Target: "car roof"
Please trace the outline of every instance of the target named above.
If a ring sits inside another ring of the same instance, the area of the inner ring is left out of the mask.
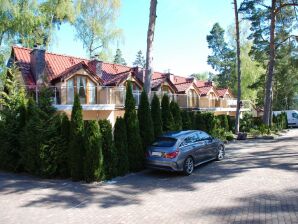
[[[178,131],[168,132],[162,135],[161,137],[169,137],[178,139],[180,138],[184,138],[190,134],[193,133],[197,132],[199,130],[187,130],[185,131]]]

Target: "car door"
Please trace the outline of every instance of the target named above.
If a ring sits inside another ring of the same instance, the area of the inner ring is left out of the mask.
[[[200,163],[207,160],[208,158],[208,149],[205,140],[201,138],[200,132],[197,132],[194,134],[195,138],[195,154],[197,159],[197,163]]]
[[[191,155],[194,159],[195,163],[196,163],[197,159],[195,152],[195,137],[192,133],[192,135],[187,136],[181,143],[179,147],[183,154],[183,159]]]
[[[212,137],[206,133],[201,131],[199,134],[201,139],[205,142],[206,158],[205,160],[209,160],[216,157],[217,151],[217,147],[216,149],[217,144],[216,143]]]

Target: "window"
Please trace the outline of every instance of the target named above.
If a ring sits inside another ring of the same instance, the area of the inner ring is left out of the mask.
[[[170,147],[174,146],[177,141],[177,139],[166,137],[159,137],[153,144],[152,142],[152,146],[161,147]]]
[[[292,113],[292,117],[298,119],[298,113]]]
[[[194,143],[198,141],[198,139],[196,135],[194,134],[193,134],[188,137],[184,139],[184,140],[180,145],[181,147],[189,145]]]
[[[96,87],[94,83],[90,81],[88,83],[88,88],[87,86],[89,97],[89,104],[95,104],[96,102]]]
[[[211,136],[204,132],[198,132],[198,138],[201,140],[207,140],[211,138]]]
[[[81,104],[95,104],[96,102],[96,84],[90,80],[90,79],[85,76],[81,76],[77,75],[66,81],[68,82],[67,83],[67,104],[73,104],[74,98],[75,93],[78,94],[80,101]]]
[[[76,82],[77,89],[77,93],[79,97],[81,105],[82,104],[86,104],[86,77],[81,76],[77,76],[77,84]]]
[[[74,81],[75,80],[71,79],[67,81],[67,104],[73,104],[74,98]]]

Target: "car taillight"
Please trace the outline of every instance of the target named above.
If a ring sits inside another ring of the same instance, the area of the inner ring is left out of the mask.
[[[175,151],[170,153],[166,153],[164,154],[164,158],[170,158],[171,159],[176,158],[179,153],[179,149],[178,149]]]

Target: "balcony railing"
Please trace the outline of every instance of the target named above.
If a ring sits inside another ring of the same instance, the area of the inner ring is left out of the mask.
[[[95,105],[113,105],[117,108],[123,108],[125,104],[126,91],[124,87],[103,87],[86,87],[83,92],[79,90],[78,93],[82,104]],[[193,96],[185,94],[174,94],[160,91],[156,92],[152,91],[149,97],[149,101],[151,101],[155,93],[160,100],[166,93],[169,97],[170,101],[176,101],[181,108],[203,109],[214,108],[235,108],[237,103],[236,99],[211,98],[205,97]],[[74,88],[62,87],[49,87],[52,89],[53,103],[55,105],[72,105],[73,103]],[[135,100],[136,106],[138,106],[140,102],[141,91],[137,90],[133,90],[133,96]],[[35,89],[36,100],[38,100],[38,89]],[[245,108],[249,104],[245,104]]]

